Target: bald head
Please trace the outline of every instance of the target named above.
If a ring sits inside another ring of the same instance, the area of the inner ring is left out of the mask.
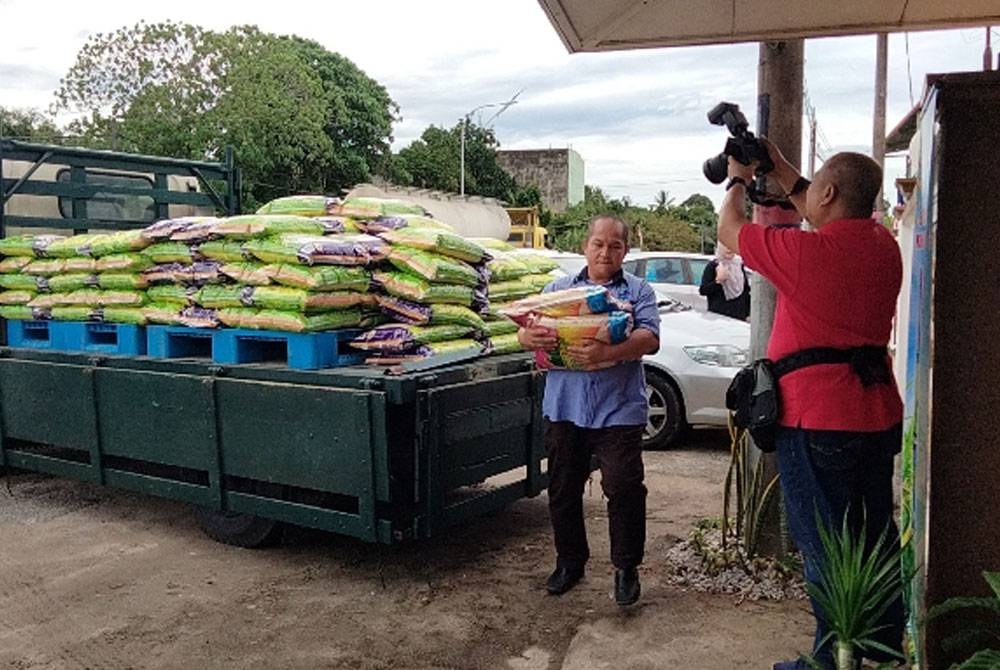
[[[842,152],[834,155],[824,163],[816,179],[822,186],[831,185],[835,186],[845,218],[867,218],[871,216],[876,204],[876,199],[881,188],[883,176],[881,167],[871,158],[863,154],[851,152]]]
[[[628,224],[620,217],[610,214],[605,213],[596,215],[589,220],[587,230],[587,234],[584,243],[594,234],[596,224],[602,221],[607,221],[611,222],[617,226],[620,232],[621,238],[627,248],[629,246],[630,230]]]

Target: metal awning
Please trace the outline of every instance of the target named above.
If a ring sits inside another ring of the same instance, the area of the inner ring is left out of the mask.
[[[570,53],[703,44],[769,41],[798,38],[982,26],[1000,24],[1000,4],[995,0],[839,0],[632,0],[538,0]]]

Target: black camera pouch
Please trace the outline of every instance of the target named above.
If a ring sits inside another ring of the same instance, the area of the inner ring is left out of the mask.
[[[780,407],[780,398],[772,361],[766,358],[757,360],[740,370],[733,379],[726,393],[726,407],[733,412],[733,422],[739,428],[748,430],[756,445],[761,451],[769,453],[775,450],[775,435]]]

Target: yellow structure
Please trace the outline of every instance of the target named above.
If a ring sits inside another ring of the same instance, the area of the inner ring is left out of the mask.
[[[545,244],[547,233],[546,229],[540,225],[538,206],[528,207],[506,208],[511,222],[508,243],[516,247],[527,248],[545,248]]]

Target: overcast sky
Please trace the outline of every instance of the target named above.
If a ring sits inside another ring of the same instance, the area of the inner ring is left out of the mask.
[[[169,19],[223,31],[235,23],[253,24],[266,31],[308,37],[345,56],[386,87],[401,109],[402,120],[394,128],[395,150],[405,146],[431,124],[449,127],[477,106],[505,101],[523,89],[517,103],[491,122],[504,149],[573,147],[584,159],[587,184],[599,186],[614,197],[629,196],[635,204],[650,204],[661,189],[679,200],[698,191],[720,201],[721,187],[710,185],[701,175],[701,162],[723,148],[726,132],[707,123],[706,112],[721,99],[739,103],[755,129],[757,44],[644,50],[631,52],[569,55],[535,0],[430,0],[300,1],[215,3],[175,0],[165,3],[0,0],[0,106],[48,108],[60,80],[89,36],[137,23]],[[809,99],[816,109],[823,154],[847,149],[871,151],[875,40],[874,36],[807,40],[805,73]],[[887,125],[891,129],[921,97],[926,73],[981,70],[985,28],[890,35]],[[902,158],[887,160],[887,180],[903,174]],[[486,121],[493,110],[487,108],[478,120]]]

